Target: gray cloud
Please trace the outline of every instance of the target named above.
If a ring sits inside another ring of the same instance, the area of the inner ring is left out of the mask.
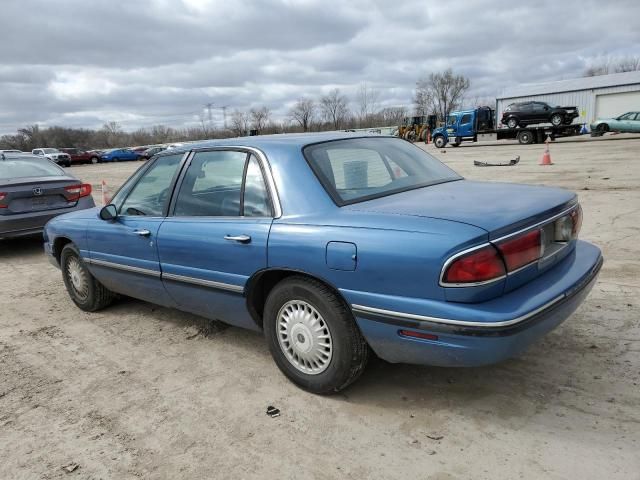
[[[206,102],[242,109],[265,104],[281,119],[296,99],[303,96],[316,97],[336,86],[353,98],[361,82],[378,90],[381,106],[410,106],[414,82],[422,75],[449,67],[472,78],[471,96],[494,96],[508,85],[555,80],[579,76],[594,56],[640,54],[640,3],[633,1],[542,1],[514,6],[513,1],[479,2],[468,0],[446,4],[420,1],[248,0],[243,3],[201,0],[133,0],[121,3],[108,0],[4,0],[1,7],[3,24],[0,34],[0,133],[9,133],[26,124],[96,127],[113,119],[129,129],[161,123],[179,127],[198,123]]]

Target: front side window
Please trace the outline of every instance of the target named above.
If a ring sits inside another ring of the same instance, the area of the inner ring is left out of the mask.
[[[460,123],[463,124],[470,123],[471,121],[471,114],[464,114],[461,119]]]
[[[194,156],[181,184],[174,212],[175,216],[251,217],[272,216],[271,205],[260,165],[256,157],[245,152],[221,150],[217,151],[198,152]]]
[[[422,150],[402,140],[391,138],[360,138],[326,142],[307,146],[303,151],[304,155],[312,169],[334,202],[340,206],[359,202],[417,188],[462,179],[456,173]]]
[[[140,178],[128,195],[119,209],[119,215],[163,216],[164,208],[170,196],[170,188],[175,175],[183,155],[180,154],[159,157],[148,170],[141,174]]]
[[[452,126],[456,124],[457,118],[455,115],[452,115],[448,118],[447,125]]]
[[[625,114],[620,117],[619,116],[619,120],[630,120],[633,118],[635,118],[635,113],[631,112]]]

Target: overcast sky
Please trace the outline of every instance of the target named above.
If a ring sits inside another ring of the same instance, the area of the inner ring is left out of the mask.
[[[240,110],[265,105],[272,110],[274,118],[283,118],[296,99],[303,96],[316,97],[336,87],[353,98],[362,81],[379,92],[381,106],[411,106],[412,91],[419,76],[449,67],[471,78],[469,97],[493,97],[506,86],[578,77],[596,56],[640,55],[640,1],[487,1],[297,0],[4,0],[0,1],[0,133],[9,133],[26,124],[59,125],[95,128],[108,121],[117,121],[127,130],[159,123],[177,127],[199,124],[205,102]],[[213,110],[214,123],[222,124],[221,111]]]

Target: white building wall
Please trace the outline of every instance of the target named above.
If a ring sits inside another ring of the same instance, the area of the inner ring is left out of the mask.
[[[502,118],[502,114],[505,108],[510,104],[515,102],[532,101],[541,101],[562,106],[577,106],[581,117],[573,121],[576,123],[590,123],[596,120],[596,96],[602,94],[608,94],[622,92],[640,91],[640,83],[636,84],[574,91],[570,92],[552,93],[498,99],[496,103],[497,116],[498,122]],[[626,110],[640,110],[640,105],[630,105]]]

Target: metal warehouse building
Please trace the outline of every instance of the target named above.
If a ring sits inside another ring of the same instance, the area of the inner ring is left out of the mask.
[[[580,116],[574,123],[589,123],[598,118],[615,117],[629,111],[640,111],[640,71],[629,72],[565,80],[539,84],[528,84],[505,89],[496,101],[497,118],[500,119],[505,108],[511,103],[527,101],[541,101],[561,106],[577,106]]]

